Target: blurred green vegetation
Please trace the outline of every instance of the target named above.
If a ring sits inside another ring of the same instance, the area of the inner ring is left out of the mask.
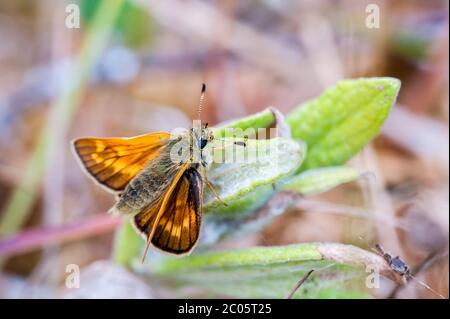
[[[148,9],[140,6],[133,1],[129,0],[125,0],[124,4],[121,9],[114,25],[114,30],[122,42],[129,47],[137,49],[149,44],[155,31],[155,25]],[[96,1],[88,0],[81,0],[80,5],[81,16],[83,20],[89,24],[91,24],[94,19],[97,9],[102,6],[102,2],[108,2],[108,0],[100,0]]]

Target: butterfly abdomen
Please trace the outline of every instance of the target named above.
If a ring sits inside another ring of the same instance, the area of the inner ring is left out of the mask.
[[[124,190],[114,208],[121,213],[130,213],[148,206],[157,201],[164,195],[164,192],[172,182],[173,177],[175,176],[174,172],[178,170],[178,164],[173,163],[170,159],[168,152],[162,152],[158,159],[150,163],[134,178],[129,183]]]
[[[129,213],[134,210],[138,210],[147,206],[158,199],[162,195],[162,191],[171,183],[170,179],[165,178],[156,172],[145,171],[135,177],[125,189],[116,205],[117,210],[123,213]]]

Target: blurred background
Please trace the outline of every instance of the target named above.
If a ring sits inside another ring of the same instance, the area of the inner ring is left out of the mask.
[[[92,262],[110,257],[114,231],[118,224],[105,213],[115,200],[83,175],[70,150],[70,139],[81,136],[130,136],[178,127],[189,127],[196,113],[201,83],[207,83],[206,105],[203,109],[203,120],[213,124],[240,117],[274,106],[286,113],[341,79],[374,76],[393,76],[401,79],[402,86],[398,100],[379,137],[351,161],[351,165],[372,172],[374,176],[307,199],[260,232],[237,242],[224,243],[224,248],[320,241],[349,243],[369,249],[380,242],[388,252],[400,256],[419,271],[418,277],[448,298],[449,170],[448,2],[443,0],[363,1],[277,1],[273,0],[175,1],[115,1],[85,0],[62,1],[2,0],[0,6],[0,298],[44,298],[63,297],[66,264],[77,264],[82,268]],[[430,292],[413,283],[397,292],[378,291],[376,297],[411,298],[434,298]],[[379,25],[368,24],[366,7],[374,3],[379,10]],[[372,218],[360,217],[368,209],[373,211]],[[80,16],[78,29],[76,16],[78,8]]]

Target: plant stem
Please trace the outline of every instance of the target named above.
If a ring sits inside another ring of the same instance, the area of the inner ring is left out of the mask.
[[[97,235],[104,233],[113,231],[116,227],[122,223],[122,219],[113,217],[105,213],[101,213],[85,219],[68,224],[59,226],[28,230],[4,240],[0,240],[0,255],[5,256],[13,256],[22,254],[42,248],[51,246],[62,243]]]

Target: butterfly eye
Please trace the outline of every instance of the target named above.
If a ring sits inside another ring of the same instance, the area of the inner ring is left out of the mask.
[[[200,141],[200,148],[202,149],[207,145],[208,141],[207,139],[202,138]]]

